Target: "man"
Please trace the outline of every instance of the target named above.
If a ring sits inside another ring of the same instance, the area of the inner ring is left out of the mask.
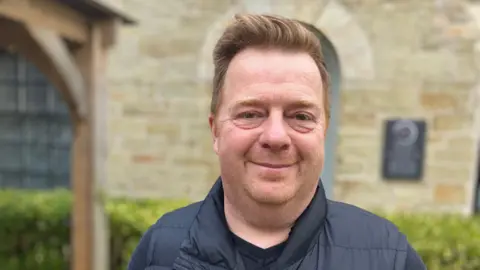
[[[248,270],[263,269],[282,270],[287,269],[358,270],[415,270],[426,269],[419,257],[396,227],[388,221],[353,206],[327,200],[319,177],[324,163],[324,143],[330,115],[328,89],[328,78],[318,39],[298,21],[267,15],[237,15],[220,38],[213,52],[215,69],[211,110],[209,121],[213,139],[213,148],[219,158],[221,175],[206,198],[202,201],[164,215],[146,232],[132,256],[128,270],[193,269],[225,269]]]

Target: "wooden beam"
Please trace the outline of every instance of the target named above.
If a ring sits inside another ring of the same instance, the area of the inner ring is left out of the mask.
[[[4,19],[0,19],[0,46],[7,48],[12,48],[34,64],[49,80],[60,93],[70,110],[73,119],[85,117],[88,105],[86,95],[81,93],[86,91],[83,85],[83,79],[78,80],[79,71],[75,71],[73,66],[73,71],[69,70],[68,65],[62,64],[63,53],[61,51],[67,49],[63,49],[57,54],[55,49],[51,48],[52,43],[47,39],[38,38],[38,33],[33,35],[31,31],[27,30],[24,25]],[[54,45],[59,40],[58,36],[53,42]],[[56,46],[60,46],[58,43]]]
[[[78,43],[85,43],[88,38],[88,20],[80,13],[56,1],[50,0],[0,0],[0,16],[31,26],[40,26],[57,32],[63,37],[71,41]]]
[[[26,28],[30,35],[36,43],[42,49],[44,54],[51,60],[53,67],[58,73],[66,84],[69,94],[75,102],[77,112],[81,117],[85,117],[89,106],[87,97],[87,93],[83,77],[74,59],[70,53],[65,43],[54,31],[36,26],[29,25]]]
[[[115,45],[118,39],[119,31],[119,27],[121,26],[121,22],[120,19],[108,19],[110,20],[105,20],[98,22],[99,27],[101,28],[102,34],[102,44],[104,48],[109,48]]]

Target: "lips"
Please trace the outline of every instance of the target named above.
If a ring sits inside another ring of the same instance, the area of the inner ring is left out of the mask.
[[[279,169],[286,168],[290,167],[294,165],[294,163],[276,164],[272,163],[256,162],[252,162],[253,164],[264,167],[274,169]]]

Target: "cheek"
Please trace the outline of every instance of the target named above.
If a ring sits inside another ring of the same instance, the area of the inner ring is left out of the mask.
[[[236,128],[232,125],[225,125],[221,131],[219,135],[218,140],[219,153],[222,155],[234,156],[245,155],[253,145],[256,139],[255,133],[250,130],[244,130]]]
[[[319,160],[323,159],[324,153],[324,136],[321,134],[309,134],[307,135],[303,134],[300,136],[295,136],[294,139],[296,145],[297,151],[299,151],[301,155],[312,162],[316,162]]]

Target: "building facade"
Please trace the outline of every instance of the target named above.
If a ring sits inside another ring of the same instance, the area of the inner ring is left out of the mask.
[[[327,66],[332,76],[332,123],[327,138],[327,157],[323,179],[331,198],[371,209],[380,208],[388,210],[442,211],[470,213],[474,207],[477,167],[478,109],[478,44],[480,19],[477,6],[467,1],[375,1],[341,0],[321,1],[306,0],[170,1],[165,2],[125,0],[114,3],[130,12],[139,19],[138,26],[121,32],[119,45],[112,53],[109,69],[109,148],[108,175],[109,191],[116,195],[159,197],[187,197],[194,200],[201,199],[218,176],[218,168],[207,121],[213,71],[211,53],[215,42],[226,24],[237,12],[273,13],[297,19],[316,29],[323,42]],[[386,182],[382,173],[386,120],[398,118],[425,121],[426,128],[423,172],[419,180],[400,179]]]
[[[214,44],[225,26],[236,12],[272,13],[298,19],[315,32],[322,42],[328,70],[332,76],[331,95],[333,115],[327,136],[325,169],[322,178],[330,198],[370,209],[471,213],[480,202],[478,187],[478,140],[480,132],[480,85],[478,64],[480,44],[480,6],[472,1],[434,0],[430,1],[330,0],[232,0],[228,1],[208,0],[186,1],[104,0],[130,13],[137,19],[137,26],[120,30],[116,47],[111,51],[107,70],[108,80],[107,87],[108,165],[106,169],[108,193],[115,196],[188,198],[194,200],[202,199],[218,176],[219,171],[207,120],[209,109],[213,71],[211,55]],[[413,180],[405,179],[388,180],[383,176],[386,120],[401,119],[425,121],[425,134],[423,164],[419,179]],[[3,80],[0,86],[5,90],[25,76],[24,83],[37,76],[30,88],[34,91],[44,79],[22,60],[5,53],[0,57],[2,70],[9,65],[18,72]],[[62,106],[54,102],[55,96],[50,88],[41,84],[45,93],[36,105],[54,112],[53,126],[64,131],[66,142],[70,140],[68,129],[69,123],[64,121]],[[15,112],[29,102],[24,96],[15,96],[12,101],[0,100],[0,111],[8,111],[4,125],[19,123],[21,116],[28,129],[29,117]],[[9,145],[2,143],[7,133],[1,135],[0,174],[11,172],[2,168],[15,162]],[[39,152],[57,153],[53,149],[62,149],[55,158],[65,161],[69,148],[58,148],[59,140],[49,141],[46,136],[46,144],[36,144]],[[38,184],[34,178],[24,177],[25,185],[45,187],[57,180],[45,173],[45,184]],[[64,165],[58,178],[64,186],[68,171]],[[19,172],[43,164],[34,162],[28,168],[18,163]],[[32,141],[22,141],[14,136],[18,143],[26,145]],[[20,135],[29,139],[33,132]],[[46,164],[44,172],[52,172]]]

